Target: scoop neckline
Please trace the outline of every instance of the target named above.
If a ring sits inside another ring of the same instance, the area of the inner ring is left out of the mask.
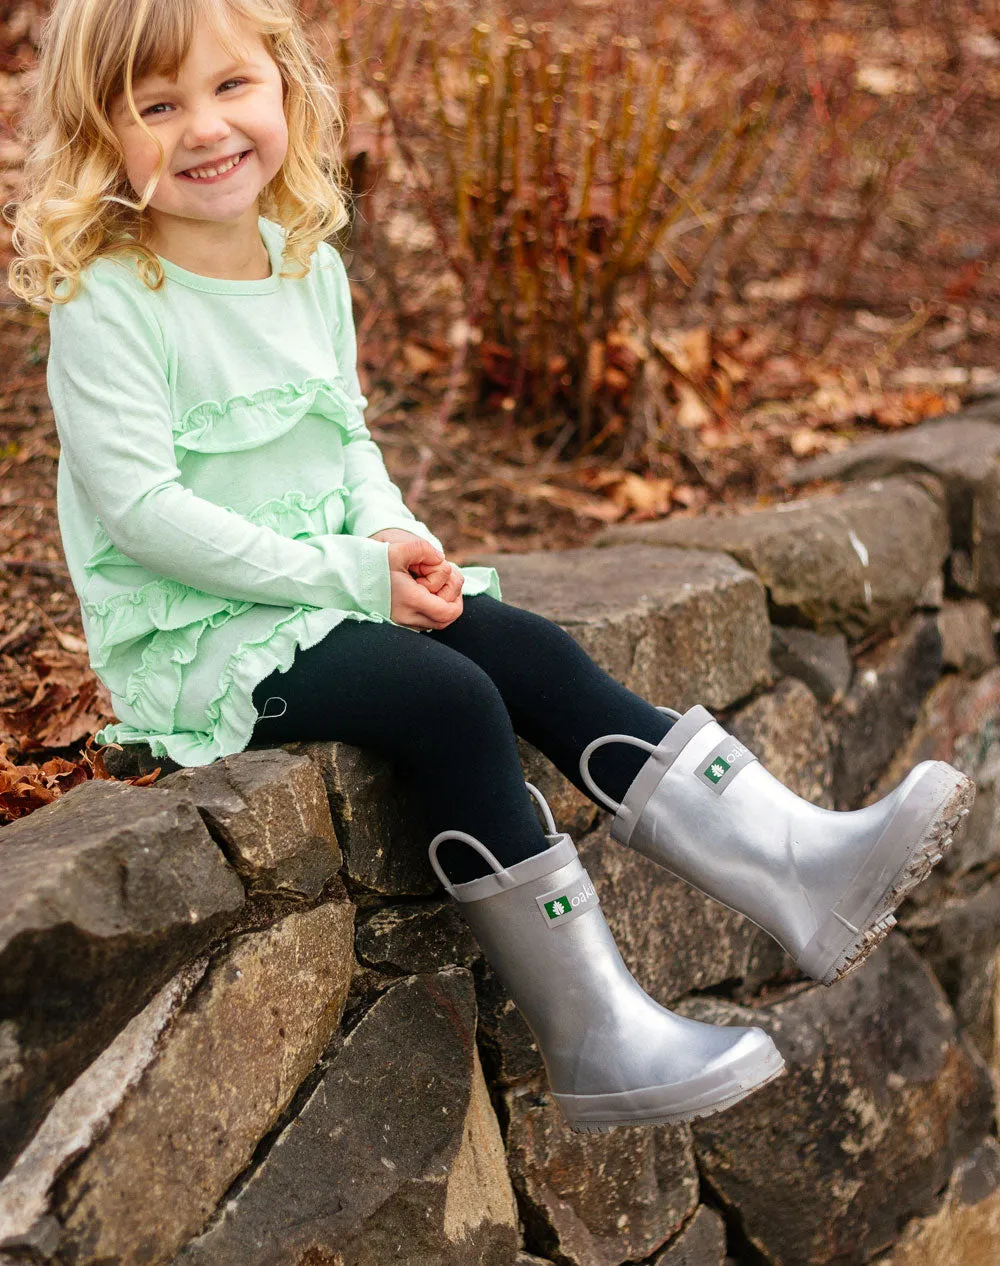
[[[283,239],[279,226],[273,225],[264,216],[258,216],[258,227],[271,264],[271,276],[261,279],[226,279],[209,277],[187,270],[159,255],[157,257],[166,275],[180,284],[192,289],[210,293],[236,295],[250,295],[270,293],[277,289],[280,281],[279,274],[282,265]]]

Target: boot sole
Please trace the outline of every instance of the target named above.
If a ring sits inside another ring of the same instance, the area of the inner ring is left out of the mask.
[[[785,1061],[774,1045],[754,1051],[742,1060],[685,1082],[601,1095],[582,1096],[551,1093],[572,1131],[578,1133],[602,1133],[621,1127],[680,1123],[707,1117],[730,1107],[785,1073]]]
[[[955,830],[971,808],[976,792],[974,781],[943,762],[934,762],[924,778],[915,784],[877,841],[861,871],[820,930],[796,961],[799,967],[828,987],[860,967],[897,924],[893,912],[913,889],[923,882],[953,842]],[[941,791],[914,823],[913,800],[927,793],[926,780],[941,779]],[[872,900],[873,884],[877,892],[877,876],[892,868],[893,876],[876,899]],[[912,834],[915,824],[919,835],[914,839]]]

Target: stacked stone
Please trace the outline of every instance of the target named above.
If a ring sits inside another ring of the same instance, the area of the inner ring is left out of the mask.
[[[608,817],[524,742],[523,767],[578,844],[630,971],[659,1002],[701,1019],[764,1026],[785,1055],[789,1073],[728,1111],[688,1125],[573,1135],[548,1096],[533,1040],[426,863],[426,832],[409,788],[372,754],[341,744],[291,744],[169,774],[149,788],[92,780],[0,833],[0,1266],[373,1266],[377,1263],[708,1266],[739,1262],[974,1266],[999,1259],[1000,1157],[995,1117],[1000,1074],[1000,676],[994,634],[1000,610],[1000,400],[803,467],[801,478],[828,482],[796,503],[736,516],[611,527],[588,548],[560,555],[481,556],[502,574],[506,599],[561,623],[608,672],[656,704],[709,706],[795,792],[824,807],[856,808],[884,794],[921,758],[948,759],[978,781],[977,805],[952,851],[900,911],[900,927],[862,968],[829,989],[804,979],[766,934],[610,839]],[[150,768],[123,754],[115,773]]]

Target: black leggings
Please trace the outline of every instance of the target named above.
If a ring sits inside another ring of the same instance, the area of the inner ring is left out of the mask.
[[[429,840],[441,830],[458,829],[474,835],[508,867],[548,847],[519,762],[515,734],[536,747],[583,793],[594,799],[581,779],[578,761],[586,744],[609,732],[631,734],[657,744],[673,722],[600,668],[568,633],[547,618],[481,593],[464,600],[463,614],[444,629],[421,632],[394,624],[345,620],[313,647],[298,651],[287,673],[276,670],[255,687],[252,702],[260,715],[251,741],[272,744],[294,741],[340,741],[371,750],[392,761],[411,782],[423,803]],[[618,802],[648,757],[644,750],[618,742],[596,749],[589,766],[597,786]],[[439,859],[453,882],[464,882],[490,869],[472,848],[450,840],[439,850]]]

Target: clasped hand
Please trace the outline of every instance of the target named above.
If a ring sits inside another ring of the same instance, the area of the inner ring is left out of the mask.
[[[371,539],[387,542],[391,585],[391,618],[394,623],[416,629],[444,629],[463,612],[462,588],[465,580],[458,567],[447,560],[441,552],[422,538],[402,529],[388,528],[372,534]]]

